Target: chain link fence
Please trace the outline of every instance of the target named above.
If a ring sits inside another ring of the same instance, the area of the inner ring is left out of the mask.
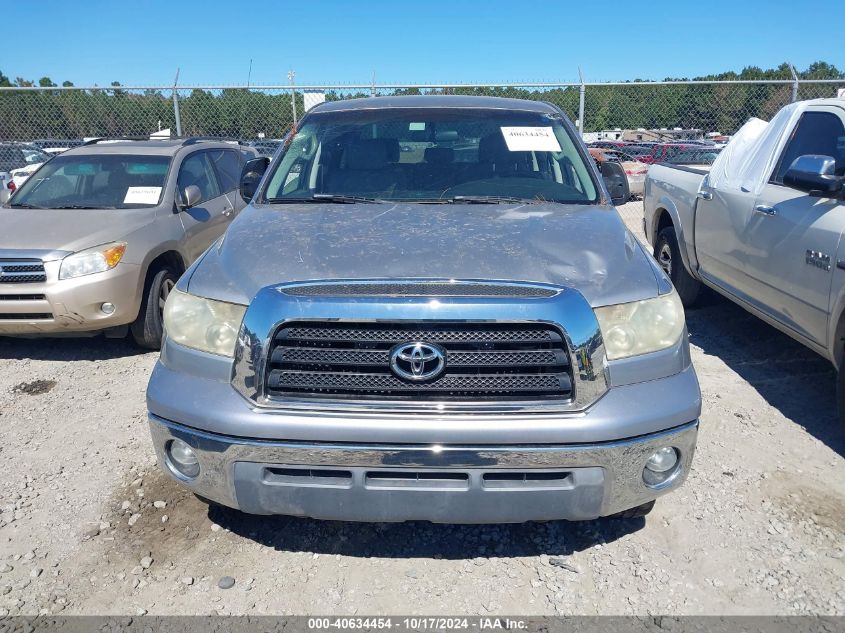
[[[590,139],[612,131],[653,131],[681,129],[685,133],[700,136],[709,133],[732,134],[751,116],[769,119],[782,106],[794,100],[836,96],[838,88],[845,87],[845,80],[695,81],[651,82],[469,85],[380,85],[294,86],[114,87],[104,88],[52,87],[0,88],[0,141],[30,141],[38,139],[77,139],[108,136],[144,136],[168,128],[173,135],[212,135],[248,140],[282,138],[304,112],[306,103],[322,99],[330,101],[371,96],[445,94],[497,96],[547,101],[560,107]]]

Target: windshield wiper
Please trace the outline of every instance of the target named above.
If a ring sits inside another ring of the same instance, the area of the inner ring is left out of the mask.
[[[540,200],[526,198],[503,196],[482,196],[461,195],[457,196],[453,196],[443,200],[452,203],[479,204],[519,203],[536,203]]]
[[[312,203],[339,203],[343,204],[362,203],[382,203],[383,200],[367,197],[339,194],[334,194],[318,193],[306,198],[288,198],[280,197],[267,199],[264,201],[271,204]]]
[[[7,205],[9,208],[13,208],[34,209],[43,209],[46,207],[42,207],[25,203],[15,203]]]
[[[60,206],[55,206],[50,208],[55,209],[59,209],[63,210],[68,209],[105,209],[109,207],[95,207],[83,205],[62,205]]]

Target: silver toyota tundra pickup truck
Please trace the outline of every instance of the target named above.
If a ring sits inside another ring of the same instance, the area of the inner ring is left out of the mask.
[[[617,190],[613,166],[601,175],[565,114],[551,104],[495,98],[426,96],[351,100],[323,104],[310,111],[273,158],[248,161],[241,179],[241,195],[251,201],[220,239],[181,278],[165,307],[165,340],[148,388],[149,419],[159,466],[201,498],[250,513],[296,515],[339,520],[487,523],[645,515],[658,496],[680,486],[690,470],[702,401],[691,362],[682,305],[667,276],[621,222],[602,177]]]

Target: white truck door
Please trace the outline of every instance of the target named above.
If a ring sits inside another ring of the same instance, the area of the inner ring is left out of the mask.
[[[735,295],[743,295],[747,290],[748,284],[743,255],[742,236],[754,203],[754,197],[752,193],[736,190],[722,190],[709,188],[705,184],[699,193],[695,211],[695,249],[699,267],[699,274],[710,282]]]
[[[816,106],[803,114],[785,147],[768,182],[755,201],[753,212],[742,232],[746,265],[749,277],[753,280],[749,293],[755,306],[806,338],[822,345],[826,345],[830,290],[840,237],[845,226],[845,206],[841,200],[815,197],[783,185],[783,176],[797,156],[812,154],[834,156],[838,174],[845,172],[845,110],[834,106]]]

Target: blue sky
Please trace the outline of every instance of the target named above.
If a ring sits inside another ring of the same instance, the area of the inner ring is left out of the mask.
[[[33,80],[46,75],[58,83],[67,79],[78,85],[105,85],[116,79],[125,85],[171,84],[177,67],[181,67],[180,84],[245,84],[252,57],[252,84],[285,82],[288,69],[296,69],[296,83],[368,83],[374,71],[377,82],[468,82],[576,80],[580,64],[587,80],[659,79],[737,70],[747,65],[773,67],[788,59],[800,70],[820,59],[845,69],[845,51],[834,28],[822,28],[818,19],[796,15],[804,11],[802,3],[782,0],[638,1],[573,2],[522,0],[499,1],[428,0],[424,2],[374,0],[355,2],[309,0],[305,2],[138,0],[42,0],[38,2],[8,2],[4,5],[0,72]],[[840,16],[842,4],[823,0],[813,4],[813,16]]]

